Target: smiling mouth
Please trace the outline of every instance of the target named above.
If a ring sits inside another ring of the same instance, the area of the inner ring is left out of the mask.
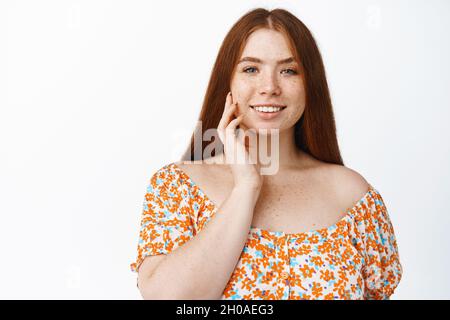
[[[250,106],[250,108],[260,120],[267,121],[274,119],[278,119],[279,116],[286,107],[287,106],[277,107],[266,107]]]
[[[273,113],[277,113],[285,109],[286,107],[287,106],[277,107],[267,107],[251,106],[250,104],[250,108],[251,108],[256,111],[260,113],[264,113],[266,114]]]

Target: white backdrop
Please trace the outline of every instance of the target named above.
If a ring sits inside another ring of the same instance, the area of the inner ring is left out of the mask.
[[[135,257],[144,192],[150,177],[161,166],[178,159],[186,146],[197,119],[212,67],[223,38],[235,21],[249,10],[257,7],[289,9],[308,26],[316,38],[324,59],[336,117],[339,143],[345,164],[363,175],[383,196],[395,229],[403,269],[403,278],[392,299],[450,299],[449,169],[450,45],[450,1],[360,1],[94,1],[56,1],[0,1],[0,12],[0,299],[142,299],[136,287],[136,276],[128,267]]]

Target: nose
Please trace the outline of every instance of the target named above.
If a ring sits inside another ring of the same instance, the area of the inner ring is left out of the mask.
[[[271,96],[274,95],[278,95],[281,93],[281,89],[279,85],[276,73],[266,73],[268,74],[262,76],[261,79],[260,88],[259,90],[261,95],[267,95]]]

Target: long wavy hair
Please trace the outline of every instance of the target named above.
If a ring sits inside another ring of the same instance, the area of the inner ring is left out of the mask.
[[[209,143],[201,138],[206,130],[217,128],[224,110],[226,97],[230,87],[237,63],[243,51],[249,36],[258,29],[265,28],[281,32],[288,40],[289,46],[295,58],[301,67],[304,77],[306,96],[306,103],[304,113],[294,126],[295,145],[302,150],[317,159],[325,162],[343,165],[337,140],[335,122],[329,90],[321,54],[311,32],[298,18],[286,10],[280,8],[269,11],[262,8],[257,8],[246,13],[234,24],[226,36],[219,50],[211,75],[198,120],[201,125],[201,130],[197,126],[192,135],[189,147],[181,159],[185,161],[203,160],[203,151]],[[195,141],[201,141],[201,148],[199,143],[196,145]],[[221,144],[220,139],[213,142]]]

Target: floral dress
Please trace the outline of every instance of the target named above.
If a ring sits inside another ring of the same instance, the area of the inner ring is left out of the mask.
[[[380,193],[370,184],[367,193],[334,224],[326,228],[294,234],[267,230],[251,227],[239,260],[223,292],[222,299],[262,300],[267,299],[388,299],[401,280],[402,272],[395,235],[386,207]],[[137,251],[137,258],[130,266],[132,271],[136,273],[145,256],[167,254],[184,244],[201,231],[218,209],[217,207],[184,171],[173,162],[161,168],[151,177],[144,200]]]

